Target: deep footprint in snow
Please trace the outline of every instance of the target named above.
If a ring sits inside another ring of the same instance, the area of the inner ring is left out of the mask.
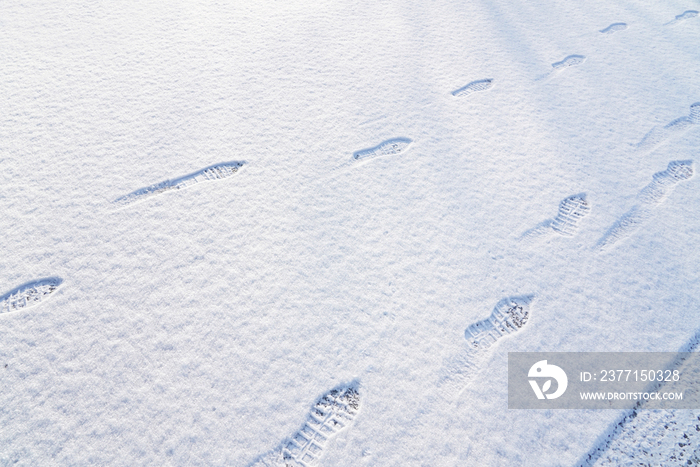
[[[663,127],[656,127],[647,133],[640,142],[635,145],[639,151],[647,152],[652,150],[673,137],[679,136],[691,128],[695,127],[700,124],[700,102],[690,105],[690,112],[688,116],[681,117],[674,120]]]
[[[466,347],[458,354],[448,359],[443,368],[438,384],[438,389],[441,395],[449,400],[459,396],[479,370],[483,361],[488,354],[487,350],[503,337],[517,333],[528,321],[530,317],[530,305],[534,299],[534,296],[507,297],[499,301],[489,317],[483,320],[472,324],[465,331]]]
[[[606,34],[613,34],[616,32],[624,30],[628,28],[628,25],[625,23],[613,23],[606,28],[602,30],[600,30],[601,33]]]
[[[123,207],[165,192],[170,191],[184,189],[200,182],[220,180],[229,177],[234,174],[243,166],[244,162],[237,161],[211,166],[197,172],[176,179],[164,181],[135,191],[117,199],[112,203],[118,207]]]
[[[676,16],[675,19],[665,24],[668,25],[673,25],[686,20],[697,17],[699,13],[698,11],[694,10],[688,10],[683,13],[679,15]]]
[[[554,219],[547,220],[522,234],[520,240],[532,240],[555,233],[565,237],[572,237],[577,233],[581,219],[589,214],[591,208],[584,192],[566,198],[560,202],[559,209],[557,215]]]
[[[637,197],[637,203],[621,217],[615,223],[598,242],[598,246],[602,251],[623,239],[628,237],[650,218],[652,217],[653,209],[665,200],[678,183],[689,179],[694,175],[693,161],[689,160],[671,161],[666,170],[654,174],[652,182],[641,190]]]
[[[0,297],[0,313],[5,313],[17,311],[32,307],[42,302],[46,299],[59,288],[63,281],[59,278],[54,277],[40,280],[25,284],[15,289]]]
[[[314,406],[309,414],[306,422],[300,430],[274,450],[262,456],[249,467],[305,467],[316,465],[319,459],[323,454],[326,443],[339,432],[350,425],[360,410],[360,398],[357,381],[350,384],[337,387],[325,394]]]
[[[379,157],[400,154],[406,152],[413,141],[407,138],[394,138],[385,141],[374,147],[358,151],[353,154],[353,159],[356,161],[365,161]]]
[[[452,95],[456,97],[465,97],[475,92],[482,92],[491,89],[493,86],[493,79],[484,79],[482,80],[474,81],[459,89],[452,92]]]

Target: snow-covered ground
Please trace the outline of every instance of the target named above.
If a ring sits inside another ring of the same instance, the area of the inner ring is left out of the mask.
[[[697,174],[700,148],[700,66],[700,0],[662,2],[453,0],[389,2],[219,1],[6,1],[0,10],[0,465],[192,465],[277,467],[285,456],[313,466],[479,466],[676,465],[699,458],[700,432],[692,430],[697,412],[507,410],[507,355],[516,351],[676,351],[692,346],[700,327],[700,193]],[[499,338],[483,323],[490,316],[513,332]]]

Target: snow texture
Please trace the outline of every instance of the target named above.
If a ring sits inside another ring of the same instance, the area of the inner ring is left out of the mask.
[[[0,207],[0,466],[402,466],[461,467],[698,464],[698,412],[507,410],[508,351],[678,351],[700,330],[700,192],[694,172],[700,153],[700,33],[697,2],[528,2],[524,1],[346,2],[86,1],[0,1]]]

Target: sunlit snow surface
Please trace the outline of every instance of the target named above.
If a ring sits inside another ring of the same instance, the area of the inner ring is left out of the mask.
[[[507,409],[507,356],[514,351],[675,351],[689,347],[700,328],[700,192],[696,175],[700,152],[700,67],[698,2],[526,2],[522,1],[302,2],[9,1],[0,2],[0,207],[0,465],[221,466],[512,466],[673,465],[698,458],[699,432],[692,427],[700,412],[522,411]]]

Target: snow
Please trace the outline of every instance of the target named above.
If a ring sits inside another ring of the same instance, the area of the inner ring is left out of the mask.
[[[0,86],[3,95],[0,122],[0,303],[20,294],[41,299],[0,315],[0,465],[253,465],[304,429],[313,408],[334,388],[358,387],[359,409],[348,426],[329,438],[314,466],[577,466],[602,449],[597,466],[642,458],[641,437],[654,435],[673,413],[646,414],[616,435],[612,427],[630,415],[619,411],[536,411],[507,409],[507,355],[517,351],[678,351],[697,334],[700,246],[698,166],[700,127],[690,106],[700,101],[697,0],[649,3],[521,1],[435,2],[169,2],[8,1],[0,3]],[[473,366],[458,394],[444,398],[439,381],[470,351],[464,331],[485,320],[509,297],[532,297],[525,324],[464,363]],[[699,412],[677,412],[678,421],[658,445],[658,456],[668,455]],[[601,241],[631,210],[644,208],[643,220],[610,243]],[[674,163],[689,161],[694,175],[670,184],[653,184]],[[205,170],[229,164],[241,169],[211,180]],[[588,208],[565,220],[569,199]],[[121,198],[150,193],[119,209]],[[646,196],[657,187],[663,194],[645,205]],[[49,283],[61,285],[47,294],[37,288]],[[548,224],[565,222],[564,236]],[[182,182],[187,189],[158,189]]]

